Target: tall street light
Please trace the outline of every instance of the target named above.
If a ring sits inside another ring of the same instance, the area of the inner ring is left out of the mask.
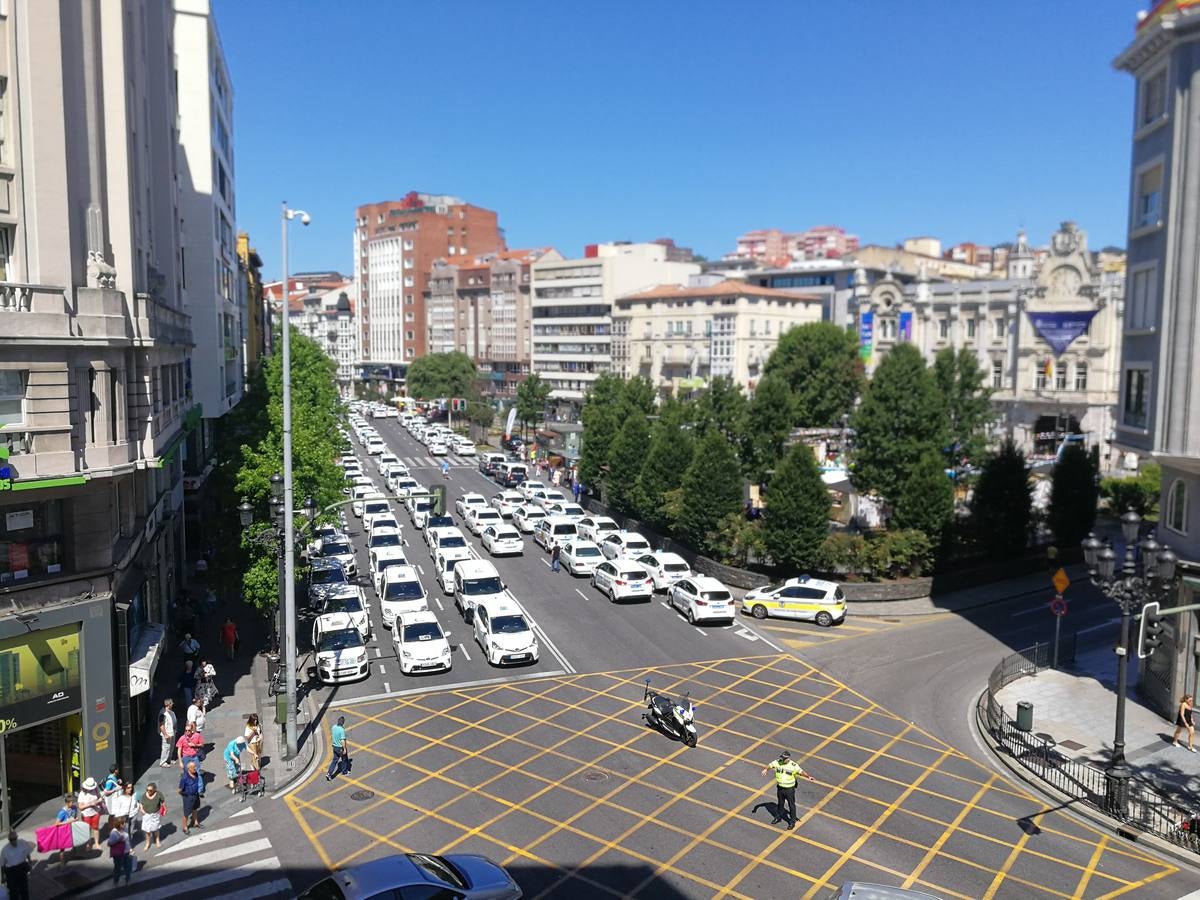
[[[282,301],[281,324],[282,368],[284,519],[284,547],[285,557],[283,614],[284,622],[287,709],[286,722],[286,758],[294,759],[298,751],[296,710],[297,690],[296,668],[297,662],[295,588],[294,516],[292,446],[292,419],[291,394],[288,250],[288,225],[291,220],[298,217],[303,225],[308,225],[312,219],[306,211],[289,209],[284,200],[281,204],[282,257]]]
[[[1112,757],[1106,771],[1106,801],[1110,812],[1123,819],[1127,814],[1128,785],[1132,774],[1125,758],[1125,716],[1131,622],[1133,616],[1145,603],[1166,598],[1174,582],[1177,558],[1169,548],[1159,545],[1152,534],[1137,544],[1142,518],[1130,509],[1121,518],[1122,535],[1125,542],[1124,560],[1120,572],[1116,572],[1116,555],[1110,546],[1090,534],[1081,544],[1090,580],[1107,596],[1118,603],[1121,613],[1120,642],[1117,648],[1118,666],[1116,717]],[[1138,555],[1142,568],[1138,572]]]

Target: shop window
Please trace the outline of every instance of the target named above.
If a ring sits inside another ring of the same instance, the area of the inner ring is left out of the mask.
[[[9,728],[27,725],[46,715],[45,695],[66,692],[75,696],[67,696],[55,702],[54,708],[63,714],[79,707],[78,689],[80,684],[80,643],[78,626],[74,624],[55,628],[39,630],[34,635],[23,634],[0,642],[0,707],[4,708],[5,725]]]
[[[11,370],[0,370],[0,426],[21,425],[25,423],[25,401],[27,372]]]
[[[54,500],[33,504],[17,504],[0,508],[0,584],[56,575],[63,571],[64,551],[62,521],[62,500]]]
[[[1182,479],[1176,479],[1172,484],[1167,496],[1167,510],[1166,523],[1168,528],[1182,534],[1187,534],[1187,483]]]

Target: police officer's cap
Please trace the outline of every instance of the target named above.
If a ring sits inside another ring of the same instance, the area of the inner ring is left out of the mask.
[[[783,750],[780,754],[779,759],[784,760],[790,759],[792,754],[787,750]]]

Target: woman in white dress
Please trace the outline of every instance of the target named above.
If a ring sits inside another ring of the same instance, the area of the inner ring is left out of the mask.
[[[132,838],[133,830],[138,818],[138,806],[133,783],[127,782],[122,784],[120,791],[109,798],[106,804],[110,818],[109,824],[111,828],[113,819],[119,817],[125,819],[127,831]]]
[[[154,782],[150,782],[137,801],[137,805],[141,818],[141,829],[146,838],[145,853],[149,854],[152,841],[155,848],[161,847],[159,832],[163,816],[166,812],[165,799]]]

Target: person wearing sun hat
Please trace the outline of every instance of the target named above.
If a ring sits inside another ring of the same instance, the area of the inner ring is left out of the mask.
[[[101,814],[103,810],[103,802],[97,782],[93,777],[89,776],[83,782],[77,796],[77,801],[80,819],[88,824],[91,834],[91,840],[94,845],[99,845],[99,833]]]

